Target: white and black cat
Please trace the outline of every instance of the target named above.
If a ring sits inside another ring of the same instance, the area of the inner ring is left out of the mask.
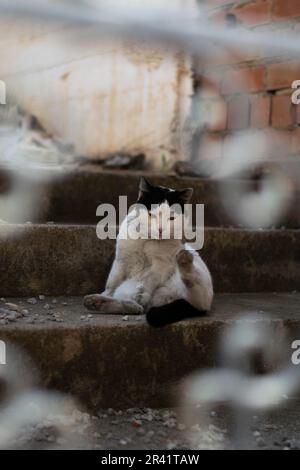
[[[150,184],[146,179],[142,178],[140,182],[140,189],[137,204],[129,213],[121,225],[117,241],[115,258],[106,285],[105,291],[101,294],[87,295],[84,300],[84,304],[88,309],[97,311],[101,313],[122,314],[146,314],[147,322],[153,326],[161,326],[191,317],[198,316],[210,310],[213,297],[213,288],[211,276],[207,267],[197,252],[181,240],[174,236],[178,227],[182,227],[183,212],[175,208],[184,208],[184,204],[188,203],[192,194],[192,189],[176,190]],[[139,236],[135,236],[137,228]]]

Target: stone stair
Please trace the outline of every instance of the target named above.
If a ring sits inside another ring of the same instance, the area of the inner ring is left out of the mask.
[[[267,293],[253,294],[217,294],[211,316],[188,320],[160,329],[149,328],[142,316],[99,315],[84,311],[80,297],[48,297],[32,306],[26,299],[10,298],[6,300],[19,306],[21,311],[28,310],[28,313],[16,320],[0,327],[0,336],[2,340],[16,343],[29,353],[40,371],[43,385],[74,395],[90,409],[109,408],[118,409],[136,407],[163,407],[177,404],[177,387],[181,380],[195,370],[214,367],[218,364],[218,341],[223,330],[245,316],[257,314],[257,321],[263,324],[267,322],[274,334],[273,347],[278,348],[278,334],[290,337],[292,342],[300,332],[299,294],[271,294]]]
[[[43,294],[52,295],[82,295],[96,292],[103,289],[114,254],[115,240],[98,240],[95,225],[47,224],[24,225],[14,226],[14,238],[10,236],[11,226],[0,225],[1,242],[0,247],[0,256],[1,296],[23,296]],[[280,230],[252,230],[214,227],[206,229],[204,246],[201,253],[212,273],[216,292],[228,292],[237,293],[242,292],[291,291],[298,290],[300,283],[300,231],[292,229]]]
[[[129,204],[134,202],[141,172],[107,172],[88,165],[73,170],[66,177],[47,183],[39,214],[30,224],[16,224],[11,238],[11,225],[0,224],[0,269],[2,308],[9,301],[28,311],[25,316],[17,316],[9,321],[0,321],[0,339],[13,341],[22,346],[32,356],[40,370],[43,385],[71,393],[91,408],[102,407],[161,406],[168,405],[181,378],[196,369],[215,366],[217,362],[217,343],[223,329],[247,313],[258,313],[259,321],[271,323],[275,329],[283,329],[295,338],[300,325],[299,296],[296,292],[300,284],[300,232],[297,228],[297,212],[293,208],[284,221],[285,229],[253,230],[233,226],[221,208],[216,182],[210,180],[153,175],[147,175],[154,182],[180,188],[191,186],[195,188],[193,202],[205,203],[205,242],[201,253],[212,272],[216,294],[213,310],[208,317],[190,320],[158,330],[151,329],[142,317],[89,315],[82,305],[82,295],[102,290],[114,253],[114,241],[97,239],[95,225],[99,219],[95,216],[97,206],[101,203],[117,204],[119,194],[129,195]],[[9,174],[3,171],[0,175],[0,190],[9,187]],[[37,303],[27,303],[28,297],[35,297]],[[47,299],[39,300],[39,295],[44,295]]]

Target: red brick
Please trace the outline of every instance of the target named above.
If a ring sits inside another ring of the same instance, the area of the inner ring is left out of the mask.
[[[243,129],[247,128],[249,124],[249,99],[247,95],[236,96],[231,98],[228,102],[228,128],[232,130]]]
[[[291,99],[291,95],[280,95],[272,97],[272,114],[271,123],[274,128],[287,128],[291,126],[295,123],[295,117],[296,109],[294,104],[293,106]]]
[[[272,152],[269,156],[273,158],[276,157],[283,158],[289,155],[300,155],[300,128],[296,128],[292,130],[278,130],[271,128],[264,131],[269,143],[269,150]]]
[[[222,156],[223,144],[223,139],[222,135],[206,133],[203,138],[202,143],[199,150],[200,158],[203,160],[209,160],[209,161],[218,159]]]
[[[251,109],[250,122],[250,127],[261,129],[269,126],[270,121],[271,101],[270,96],[256,95],[250,98]]]
[[[260,91],[264,89],[264,75],[265,69],[262,65],[261,67],[255,67],[243,69],[235,70],[231,70],[225,73],[222,85],[222,93],[227,94],[232,94],[242,92],[255,92]]]
[[[220,96],[221,94],[221,89],[223,77],[223,72],[215,68],[211,69],[204,70],[204,71],[202,75],[203,89],[205,90],[209,90],[211,94],[211,96]]]
[[[283,19],[292,18],[300,16],[300,1],[298,0],[274,0],[273,13],[273,17],[276,19]]]
[[[238,21],[248,26],[260,25],[268,23],[271,21],[271,12],[272,4],[271,0],[266,0],[264,1],[254,1],[251,3],[243,4],[229,10],[229,14],[230,13],[234,14]]]
[[[232,47],[229,52],[229,50],[224,50],[224,48],[218,48],[215,46],[212,50],[212,54],[210,57],[213,64],[217,66],[220,65],[227,65],[231,66],[236,65],[245,65],[245,62],[248,62],[262,59],[270,56],[270,51],[267,51],[267,49],[261,46],[259,49],[257,47],[252,49],[248,48],[244,50],[234,50]]]
[[[239,50],[235,50],[231,47],[230,50],[226,49],[222,46],[212,45],[210,49],[210,61],[213,66],[226,65],[232,65],[241,64],[247,60],[247,56],[244,51]],[[258,56],[257,51],[254,58],[258,59],[262,56]],[[249,54],[249,51],[246,52]],[[252,60],[254,59],[249,59]]]
[[[213,75],[212,74],[208,75],[197,74],[196,77],[199,81],[201,85],[200,95],[202,99],[209,99],[213,98],[220,97],[220,76],[219,74]]]
[[[300,79],[300,60],[288,61],[290,62],[277,63],[269,65],[267,69],[266,88],[269,90],[275,90],[285,88],[289,88],[294,81]]]
[[[227,105],[225,101],[221,99],[217,100],[211,100],[210,106],[209,107],[209,111],[208,130],[215,132],[223,131],[226,129],[227,123]]]

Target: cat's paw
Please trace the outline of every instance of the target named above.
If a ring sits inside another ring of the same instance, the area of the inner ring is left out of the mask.
[[[136,302],[142,306],[145,307],[150,303],[151,297],[149,293],[147,292],[140,292],[136,297]]]
[[[144,307],[146,307],[149,303],[151,299],[151,298],[150,294],[146,291],[145,292],[144,286],[141,282],[138,286],[136,294],[134,297],[134,301],[138,303],[140,305]]]
[[[144,314],[144,307],[136,302],[134,301],[125,301],[122,303],[124,312],[125,313],[132,315],[140,315]]]
[[[104,304],[109,300],[111,300],[109,298],[99,294],[92,294],[90,295],[86,295],[83,302],[85,307],[89,310],[97,311],[101,312],[103,309]]]
[[[192,252],[182,249],[176,256],[176,260],[178,264],[178,266],[183,268],[187,268],[191,266],[193,262],[193,256]]]

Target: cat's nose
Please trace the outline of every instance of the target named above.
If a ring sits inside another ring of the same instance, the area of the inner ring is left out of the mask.
[[[162,233],[162,228],[158,228],[160,229],[158,231],[160,236]]]

